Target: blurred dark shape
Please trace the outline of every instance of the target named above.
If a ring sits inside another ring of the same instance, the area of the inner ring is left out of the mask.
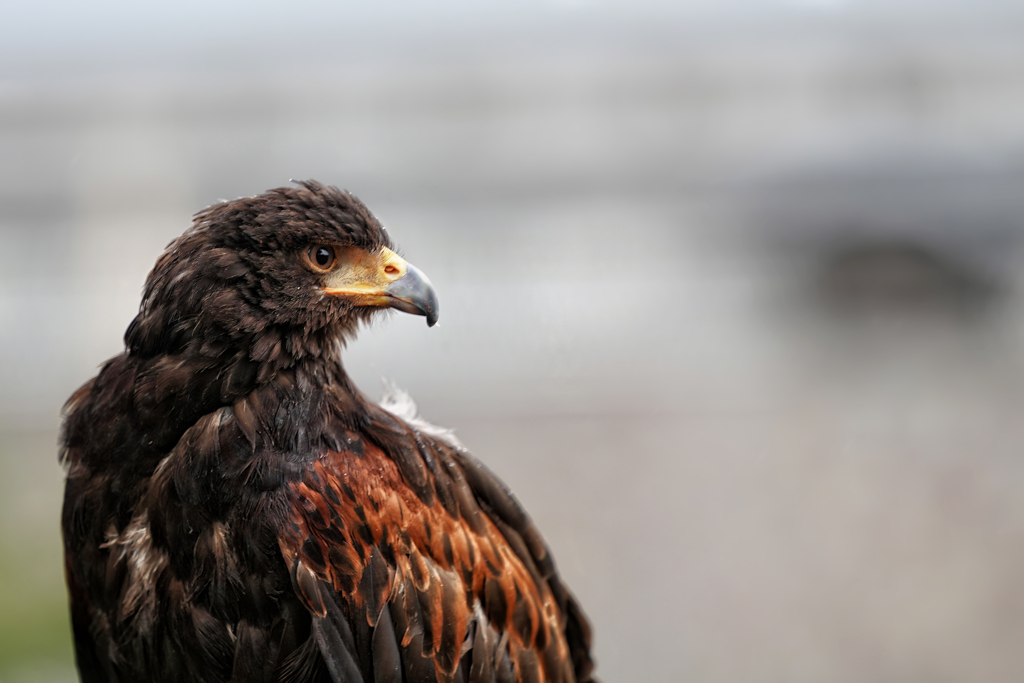
[[[826,303],[848,313],[884,311],[900,312],[923,311],[954,313],[972,313],[986,310],[1004,290],[993,278],[957,259],[955,254],[944,253],[925,244],[898,241],[880,242],[861,243],[835,249],[824,257],[816,282],[818,292]]]
[[[882,150],[875,144],[863,148],[851,147],[780,165],[755,183],[748,195],[754,224],[760,225],[760,240],[806,262],[813,272],[809,282],[820,302],[842,314],[881,312],[897,313],[972,314],[985,312],[1005,292],[1012,277],[1024,206],[1019,190],[1024,174],[1018,156],[982,149],[968,155],[946,149],[940,141],[919,141]]]
[[[767,227],[770,234],[806,242],[823,242],[856,239],[884,239],[943,243],[952,249],[1004,251],[1007,242],[1017,241],[1021,216],[1024,216],[1024,198],[1020,191],[1024,177],[1024,165],[1020,154],[1009,154],[1001,150],[981,149],[969,155],[947,150],[938,142],[924,142],[879,149],[880,141],[867,146],[855,146],[835,152],[806,157],[774,168],[752,184],[749,195],[759,223]]]

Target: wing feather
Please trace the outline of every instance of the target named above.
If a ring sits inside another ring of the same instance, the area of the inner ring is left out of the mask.
[[[590,679],[589,630],[577,606],[561,583],[547,547],[533,523],[507,487],[473,456],[415,431],[389,415],[365,431],[373,438],[359,442],[356,432],[345,435],[345,449],[328,451],[315,462],[305,477],[290,487],[292,517],[277,540],[294,579],[296,592],[312,615],[317,644],[332,677],[361,675],[364,681],[452,682],[533,681],[548,683],[582,683]]]
[[[314,616],[312,625],[314,637],[324,661],[334,683],[352,683],[364,680],[355,657],[356,648],[349,622],[337,600],[338,596],[331,587],[319,582],[317,586],[321,602],[325,608],[325,614],[321,616]]]
[[[407,578],[397,586],[393,600],[389,603],[389,612],[394,621],[397,638],[400,644],[403,668],[407,683],[433,683],[437,680],[435,667],[431,658],[424,650],[424,636],[417,592],[411,580]]]
[[[396,637],[395,627],[390,616],[390,609],[385,607],[380,610],[372,636],[372,651],[374,683],[402,683],[402,666],[401,655]]]

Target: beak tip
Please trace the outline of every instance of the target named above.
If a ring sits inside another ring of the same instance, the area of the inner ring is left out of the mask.
[[[432,327],[437,323],[439,315],[437,297],[428,278],[418,269],[408,263],[406,274],[401,278],[390,284],[385,290],[392,298],[390,306],[411,314],[426,316],[428,327]]]

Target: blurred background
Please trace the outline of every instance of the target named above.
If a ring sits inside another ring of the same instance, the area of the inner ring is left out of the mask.
[[[417,2],[5,2],[0,46],[0,682],[74,681],[58,526],[62,481],[55,445],[61,404],[121,347],[147,272],[165,245],[210,203],[312,177],[356,192],[380,216],[407,257],[432,277],[442,302],[441,327],[429,330],[420,318],[393,315],[365,332],[346,354],[348,371],[374,397],[384,376],[413,393],[425,417],[448,427],[508,482],[535,518],[594,624],[598,673],[611,681],[1018,681],[1024,679],[1024,282],[1024,5],[1009,1],[832,0]]]

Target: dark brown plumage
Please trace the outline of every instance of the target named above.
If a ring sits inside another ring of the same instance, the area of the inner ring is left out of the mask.
[[[388,235],[366,207],[350,194],[312,182],[210,207],[161,256],[148,279],[140,311],[125,335],[126,352],[113,358],[66,403],[61,458],[68,468],[62,527],[77,662],[83,681],[357,681],[376,682],[590,681],[589,626],[562,582],[540,534],[507,488],[464,449],[371,403],[352,386],[340,362],[340,343],[383,307],[437,317],[437,304],[427,279],[391,251]]]

